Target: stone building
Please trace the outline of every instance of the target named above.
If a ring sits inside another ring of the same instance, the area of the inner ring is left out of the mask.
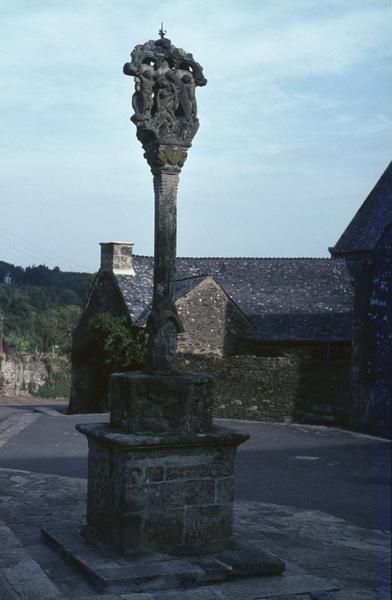
[[[176,304],[184,329],[178,340],[179,366],[191,370],[213,372],[216,381],[215,416],[281,421],[294,420],[344,424],[348,422],[352,291],[351,279],[345,260],[296,258],[288,259],[252,258],[177,258]],[[78,325],[74,331],[72,385],[70,407],[71,412],[107,410],[107,389],[109,374],[86,345],[88,324],[91,316],[100,312],[126,316],[131,331],[145,328],[151,305],[153,270],[153,257],[132,255],[132,243],[113,242],[101,244],[101,265]]]
[[[354,282],[354,295],[351,396],[352,400],[351,421],[353,428],[386,436],[391,436],[392,372],[392,162],[386,170],[334,247],[330,249],[332,256],[338,260],[345,259]]]

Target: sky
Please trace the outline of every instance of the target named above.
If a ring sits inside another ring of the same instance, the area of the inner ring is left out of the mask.
[[[0,77],[3,85],[0,100],[0,179],[1,201],[0,226],[0,259],[23,266],[43,263],[66,270],[93,271],[99,269],[99,241],[133,241],[135,254],[153,254],[153,196],[152,177],[130,119],[133,81],[121,71],[135,45],[157,37],[162,20],[172,43],[192,53],[203,68],[209,84],[197,89],[199,128],[181,175],[178,196],[178,256],[208,256],[325,257],[391,160],[392,125],[391,104],[392,76],[392,0],[152,0],[148,3],[129,0],[1,0]]]

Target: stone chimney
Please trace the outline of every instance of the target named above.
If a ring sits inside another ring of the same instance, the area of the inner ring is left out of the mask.
[[[100,242],[101,250],[101,270],[107,270],[119,275],[129,275],[134,276],[135,274],[133,267],[133,255],[132,251],[133,243],[127,242]]]

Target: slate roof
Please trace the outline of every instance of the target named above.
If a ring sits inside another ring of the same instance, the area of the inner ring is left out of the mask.
[[[184,296],[197,286],[200,282],[206,278],[205,276],[194,276],[181,280],[177,280],[175,283],[175,301]],[[143,310],[138,316],[136,315],[132,318],[135,325],[139,327],[143,327],[147,322],[148,316],[151,310],[152,306],[152,289],[150,299],[147,304]],[[127,305],[132,315],[132,303],[128,304]],[[127,288],[126,282],[122,281],[123,289]]]
[[[391,162],[350,223],[334,247],[330,249],[333,254],[342,254],[354,252],[359,252],[370,251],[374,249],[381,237],[386,227],[392,223],[392,162]]]
[[[176,298],[186,294],[206,276],[212,276],[215,280],[251,321],[254,327],[253,338],[260,340],[285,340],[332,341],[351,340],[352,282],[344,259],[290,258],[285,259],[267,258],[177,258],[177,277],[176,288]],[[134,260],[135,277],[116,274],[117,281],[134,322],[144,322],[152,299],[153,258],[135,255]]]

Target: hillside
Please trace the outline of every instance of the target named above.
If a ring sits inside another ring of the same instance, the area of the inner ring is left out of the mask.
[[[0,260],[0,316],[4,321],[4,346],[7,351],[16,353],[31,352],[48,352],[56,345],[61,353],[67,353],[70,348],[71,333],[80,313],[80,309],[93,277],[90,273],[66,272],[62,271],[57,267],[51,269],[44,265],[34,266],[23,268]],[[11,284],[6,285],[4,282],[7,275],[11,277]]]

